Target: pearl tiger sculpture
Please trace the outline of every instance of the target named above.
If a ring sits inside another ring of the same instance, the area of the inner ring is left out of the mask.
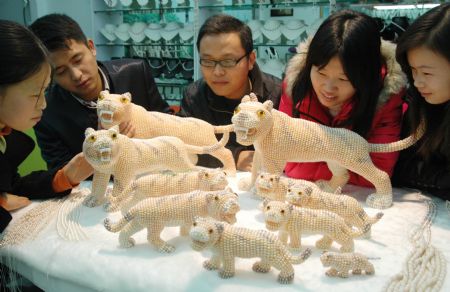
[[[120,232],[119,237],[119,242],[121,247],[132,247],[135,243],[134,239],[130,236],[147,227],[147,238],[150,244],[156,248],[159,252],[166,253],[170,253],[174,251],[175,247],[162,240],[160,236],[163,229],[167,226],[181,226],[180,230],[180,234],[184,236],[188,235],[189,230],[196,216],[210,216],[216,219],[226,221],[230,223],[236,223],[236,214],[240,209],[237,194],[233,193],[231,188],[220,191],[210,192],[195,191],[188,194],[175,195],[145,199],[133,207],[116,223],[112,223],[108,217],[104,221],[104,225],[107,230],[113,232]]]
[[[214,145],[202,147],[185,144],[183,141],[176,137],[161,136],[150,139],[132,139],[118,133],[118,126],[115,126],[108,130],[100,130],[96,131],[89,127],[85,132],[86,137],[83,143],[83,152],[87,161],[93,166],[94,172],[91,195],[86,198],[85,205],[91,207],[98,206],[106,201],[105,194],[111,175],[115,177],[111,196],[115,197],[122,193],[123,189],[135,179],[136,175],[154,171],[170,170],[176,172],[181,172],[195,169],[196,154],[203,154],[212,152],[224,146],[228,140],[229,133],[225,133],[220,141]]]
[[[285,201],[286,197],[287,191],[290,187],[300,183],[305,185],[316,186],[313,182],[310,182],[305,180],[301,180],[284,177],[277,175],[266,173],[260,173],[257,178],[255,184],[256,195],[264,199],[280,201]]]
[[[282,242],[273,234],[264,230],[254,230],[246,228],[232,226],[226,223],[217,221],[209,218],[196,218],[189,233],[192,241],[192,248],[197,251],[209,248],[213,253],[212,258],[204,262],[203,266],[208,270],[220,269],[218,274],[222,278],[229,278],[234,276],[235,272],[235,267],[234,263],[236,257],[245,258],[250,258],[257,257],[262,259],[253,265],[253,271],[261,273],[268,273],[272,266],[279,270],[278,282],[282,284],[288,284],[292,282],[294,278],[294,270],[292,264],[301,264],[310,256],[311,250],[307,249],[298,256],[292,256]]]
[[[111,196],[109,200],[110,204],[105,208],[109,211],[116,211],[119,207],[123,214],[136,204],[144,199],[151,197],[155,197],[185,193],[187,193],[195,190],[208,191],[222,190],[226,188],[228,184],[226,173],[222,170],[218,169],[202,169],[198,171],[192,171],[185,173],[166,173],[150,174],[142,176],[132,181],[123,191],[119,196],[115,197]]]
[[[135,134],[134,138],[152,138],[158,136],[174,136],[179,138],[184,142],[191,145],[201,146],[212,145],[218,142],[215,134],[221,134],[230,132],[234,129],[232,125],[222,126],[214,126],[205,121],[195,118],[185,118],[163,113],[152,111],[148,111],[144,108],[131,102],[132,98],[130,93],[118,94],[112,94],[107,91],[101,91],[97,103],[97,112],[100,124],[103,128],[108,129],[123,122],[129,121],[135,128]],[[217,148],[209,154],[220,160],[224,166],[224,170],[230,175],[235,175],[236,171],[235,161],[230,150],[223,146]]]
[[[363,271],[367,275],[371,275],[375,273],[374,267],[364,255],[359,253],[343,253],[329,252],[325,252],[321,255],[320,260],[324,267],[331,267],[326,271],[326,275],[332,277],[336,277],[347,278],[349,275],[349,271],[352,271],[352,274],[362,274]]]
[[[343,218],[349,226],[354,226],[357,228],[367,230],[363,237],[370,238],[371,232],[371,226],[379,221],[383,217],[383,213],[379,212],[371,218],[356,199],[350,196],[342,194],[337,194],[326,192],[315,186],[310,183],[305,184],[300,182],[288,188],[286,195],[286,201],[294,205],[301,207],[313,209],[321,209],[330,211],[335,213]]]
[[[366,201],[369,207],[382,209],[390,207],[392,203],[392,187],[388,174],[375,166],[370,157],[369,152],[388,152],[399,151],[413,145],[422,135],[424,129],[421,128],[418,134],[393,143],[381,144],[369,144],[365,139],[354,132],[346,129],[329,127],[303,119],[292,118],[285,114],[274,109],[271,100],[260,103],[255,95],[252,93],[243,97],[241,103],[236,107],[232,120],[238,143],[246,146],[253,145],[255,149],[252,167],[252,175],[250,180],[244,179],[239,182],[239,187],[243,190],[249,190],[254,184],[258,173],[262,171],[278,175],[282,173],[286,162],[305,162],[326,161],[329,169],[332,173],[332,178],[324,185],[328,185],[327,190],[332,191],[346,184],[349,178],[348,169],[362,176],[373,184],[376,189],[376,193],[369,195]]]
[[[345,223],[344,219],[335,213],[324,210],[316,210],[296,207],[289,203],[277,201],[265,202],[263,211],[265,220],[266,228],[271,231],[280,231],[280,238],[285,244],[290,237],[290,241],[289,248],[298,249],[301,247],[301,237],[303,233],[314,234],[324,234],[323,238],[316,242],[316,247],[322,249],[328,249],[334,240],[341,245],[340,252],[352,252],[354,249],[354,243],[353,238],[363,235],[367,230],[360,230],[354,231]]]

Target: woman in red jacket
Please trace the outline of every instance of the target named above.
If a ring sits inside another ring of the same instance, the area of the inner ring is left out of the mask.
[[[345,10],[333,14],[323,22],[310,42],[300,44],[295,55],[290,61],[287,68],[279,110],[295,117],[309,120],[332,127],[347,128],[357,133],[372,143],[387,143],[399,140],[401,127],[403,97],[406,79],[395,59],[395,45],[381,40],[376,22],[369,16],[355,11]],[[331,174],[325,162],[314,163],[287,163],[285,170],[286,176],[314,181],[331,179]],[[376,166],[391,176],[399,153],[375,153],[370,155]],[[369,181],[354,173],[350,173],[349,183],[364,186],[373,186]]]

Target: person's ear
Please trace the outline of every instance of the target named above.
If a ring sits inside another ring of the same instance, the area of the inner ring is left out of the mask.
[[[256,61],[256,51],[254,50],[249,54],[248,58],[249,66],[249,70],[252,70]]]
[[[91,52],[92,52],[93,56],[96,56],[96,49],[94,43],[92,39],[88,39],[87,42],[88,47]]]

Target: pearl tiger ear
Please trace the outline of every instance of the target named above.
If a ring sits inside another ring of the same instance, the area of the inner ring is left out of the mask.
[[[95,130],[94,129],[89,127],[89,129],[88,127],[85,131],[85,137],[86,137],[95,132]]]

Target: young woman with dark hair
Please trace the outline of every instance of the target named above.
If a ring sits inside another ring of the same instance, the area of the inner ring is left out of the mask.
[[[297,54],[289,62],[283,84],[283,92],[279,109],[291,116],[309,120],[332,127],[348,128],[362,136],[372,143],[387,143],[399,140],[400,136],[402,113],[402,98],[407,81],[395,58],[395,45],[381,40],[376,21],[365,14],[349,10],[345,10],[334,13],[324,21],[310,42],[302,43],[297,47]],[[325,162],[316,163],[288,163],[285,168],[286,176],[314,181],[331,179],[331,174]],[[370,155],[376,166],[391,176],[399,153],[375,153]],[[350,173],[349,183],[364,186],[373,186],[369,181],[354,173]]]
[[[0,233],[4,230],[11,219],[10,211],[20,208],[29,204],[28,198],[39,199],[65,195],[77,184],[92,174],[92,168],[84,158],[82,154],[76,155],[64,168],[45,171],[36,171],[22,178],[17,172],[17,167],[31,152],[35,145],[32,139],[20,131],[32,128],[40,119],[46,104],[44,93],[50,82],[51,68],[48,62],[46,49],[33,33],[21,25],[7,20],[0,20],[0,74]]]
[[[448,200],[450,196],[450,50],[450,2],[432,9],[417,19],[407,30],[399,40],[396,53],[397,59],[407,76],[410,85],[407,96],[408,106],[405,126],[402,132],[405,136],[416,130],[423,119],[425,123],[425,134],[414,147],[402,151],[394,175],[394,185],[399,186],[417,188]]]

